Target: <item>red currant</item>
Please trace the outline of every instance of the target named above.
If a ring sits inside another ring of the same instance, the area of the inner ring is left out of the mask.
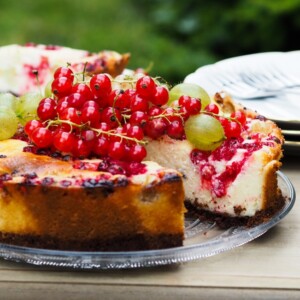
[[[105,156],[107,155],[109,151],[109,147],[110,143],[108,137],[103,135],[98,137],[97,137],[93,146],[93,153],[100,156]]]
[[[150,117],[155,116],[161,115],[163,111],[160,107],[156,106],[152,106],[150,109],[149,107],[148,114]]]
[[[71,93],[78,93],[83,95],[86,100],[93,100],[94,98],[94,97],[89,86],[87,84],[83,83],[75,83],[77,84],[73,85]]]
[[[100,111],[100,107],[98,103],[96,101],[90,100],[88,101],[87,101],[83,104],[82,109],[89,106],[93,107],[98,110]]]
[[[63,76],[62,76],[53,80],[52,85],[51,84],[53,94],[60,98],[61,97],[65,96],[71,93],[72,87],[72,81],[70,78]]]
[[[125,123],[121,128],[122,128],[122,133],[126,134],[127,136],[127,131],[133,126],[129,123]]]
[[[236,121],[242,125],[244,125],[246,122],[246,115],[241,111],[236,111],[231,114],[231,118],[235,119]]]
[[[136,94],[136,90],[132,89],[126,89],[124,93],[125,93],[128,98],[129,96],[129,103],[131,98],[131,97],[135,95]]]
[[[179,110],[179,112],[182,118],[186,121],[189,117],[190,115],[188,111],[187,110],[186,106],[181,106]]]
[[[25,125],[24,128],[25,133],[30,137],[33,131],[38,128],[43,127],[43,123],[41,121],[37,120],[32,120],[28,121]]]
[[[126,153],[125,143],[120,141],[114,141],[109,144],[108,152],[110,157],[117,160],[121,160],[125,157]]]
[[[199,113],[201,109],[201,102],[198,98],[194,98],[189,96],[183,95],[178,99],[178,103],[181,108],[182,112],[183,110],[185,114],[189,116],[191,115],[195,115]]]
[[[230,121],[224,129],[226,137],[229,139],[230,138],[236,138],[240,136],[241,132],[241,125],[239,123],[232,121]]]
[[[57,104],[56,103],[56,102],[53,98],[49,97],[45,98],[43,98],[39,103],[39,105],[46,103],[51,103],[53,105]]]
[[[80,109],[82,107],[86,100],[83,94],[77,93],[73,93],[68,96],[68,100],[70,104],[70,106],[75,108]]]
[[[131,96],[123,90],[121,89],[115,89],[117,90],[113,90],[110,95],[108,101],[108,105],[112,107],[118,108],[118,109],[122,110],[126,109],[130,107],[130,100]]]
[[[71,107],[69,107],[62,111],[62,112],[60,115],[60,119],[62,120],[69,121],[78,125],[82,124],[81,123],[81,118],[78,113],[78,112],[75,108]],[[66,123],[63,123],[62,126],[63,129],[64,127],[64,130],[71,130],[72,128],[72,126]]]
[[[92,146],[94,143],[96,138],[96,134],[94,130],[89,129],[85,129],[81,131],[81,137],[84,142]]]
[[[49,129],[42,127],[38,127],[32,132],[30,137],[32,141],[37,147],[42,148],[46,148],[51,146],[53,141],[53,138],[52,133]]]
[[[176,121],[173,121],[168,125],[167,130],[166,132],[168,136],[174,139],[182,139],[182,138],[184,134],[184,127],[182,122],[178,121],[174,120]]]
[[[97,97],[107,97],[110,93],[112,89],[111,82],[110,78],[105,74],[96,74],[95,76],[94,74],[90,81],[90,88],[93,94]]]
[[[138,140],[142,140],[144,138],[144,134],[142,128],[137,125],[133,125],[127,124],[130,126],[127,126],[126,131],[128,137],[134,138]]]
[[[122,118],[121,112],[117,109],[112,107],[107,107],[102,111],[101,120],[103,122],[107,123],[110,128],[117,128],[121,122]]]
[[[224,129],[225,131],[225,129],[228,125],[229,122],[227,118],[220,116],[217,117],[217,118],[220,122],[222,126]]]
[[[212,103],[208,104],[205,108],[205,111],[208,112],[215,114],[218,114],[219,112],[219,108],[216,104]]]
[[[163,105],[167,104],[167,103],[169,99],[169,94],[168,89],[162,86],[157,86],[156,89],[154,96],[151,98],[151,102],[155,105],[159,106],[163,106]]]
[[[103,131],[105,132],[111,129],[108,125],[108,124],[104,122],[101,122],[97,124],[93,127],[95,128],[101,130],[99,131]]]
[[[199,99],[195,98],[191,98],[185,105],[187,111],[189,115],[195,115],[199,113],[201,109],[201,101]]]
[[[142,127],[144,127],[148,121],[149,120],[149,116],[145,112],[141,111],[136,111],[132,113],[130,117],[129,122],[132,125],[138,125]]]
[[[91,145],[87,143],[82,139],[78,138],[75,138],[74,143],[72,150],[72,152],[73,156],[77,157],[81,157],[84,158],[89,156],[91,152]]]
[[[94,99],[95,102],[99,105],[100,109],[103,109],[109,106],[108,101],[109,100],[108,96],[102,96],[104,97],[99,97]]]
[[[119,142],[122,140],[122,136],[124,136],[126,132],[124,127],[117,127],[117,129],[116,127],[114,131],[112,136],[111,134],[110,138],[109,136],[110,142],[116,141],[120,141]]]
[[[60,67],[55,70],[57,71],[55,71],[53,76],[55,79],[59,77],[65,77],[69,78],[73,83],[74,78],[74,74],[72,70],[70,68],[66,67]]]
[[[127,159],[132,162],[140,162],[146,157],[147,153],[146,148],[138,144],[134,144],[136,145],[132,145],[129,150],[127,155]]]
[[[63,131],[59,131],[54,135],[53,140],[53,144],[56,149],[61,152],[63,152],[70,153],[74,147],[76,140],[75,136],[70,132]]]
[[[149,76],[147,75],[138,79],[136,83],[136,90],[139,95],[146,98],[151,97],[155,94],[156,90],[156,85],[155,81]]]
[[[166,117],[169,122],[177,121],[182,122],[183,122],[183,119],[174,108],[170,107],[167,107],[163,112],[162,114]]]
[[[146,135],[153,139],[157,139],[162,136],[166,132],[167,126],[168,125],[166,120],[163,118],[156,118],[151,120],[146,124],[145,129]]]
[[[96,107],[92,106],[85,106],[81,111],[81,119],[83,123],[86,123],[93,127],[94,126],[100,122],[101,114],[99,110]]]
[[[148,109],[148,101],[144,98],[137,94],[136,94],[131,97],[131,99],[130,108],[132,112],[138,111],[142,111],[146,112]]]
[[[44,121],[55,118],[57,114],[56,106],[56,102],[55,100],[50,98],[46,98],[38,105],[37,112],[38,117],[43,121]]]
[[[178,102],[179,106],[181,107],[185,107],[188,101],[190,101],[191,97],[189,96],[183,95],[179,97]]]
[[[56,109],[57,110],[57,114],[60,116],[61,113],[67,108],[72,107],[71,102],[68,97],[67,95],[66,97],[64,97],[59,100],[58,101]]]

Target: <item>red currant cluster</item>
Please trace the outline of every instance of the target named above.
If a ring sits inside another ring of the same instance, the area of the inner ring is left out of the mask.
[[[113,89],[113,80],[105,74],[97,74],[92,76],[89,81],[85,81],[74,83],[74,73],[69,67],[61,67],[56,70],[52,84],[53,97],[44,98],[40,102],[37,109],[38,120],[31,120],[25,125],[24,130],[32,142],[39,148],[49,148],[55,151],[71,154],[75,157],[85,158],[94,155],[103,157],[107,156],[117,160],[141,162],[147,154],[145,147],[146,141],[145,136],[156,139],[165,134],[175,139],[184,139],[184,122],[190,115],[199,114],[201,107],[201,100],[185,96],[180,97],[178,107],[166,107],[169,97],[169,91],[165,86],[157,84],[153,78],[146,75],[132,80],[132,88],[123,89],[119,88]]]
[[[240,137],[239,136],[241,135],[242,129],[246,122],[246,115],[241,111],[236,111],[231,114],[229,118],[228,117],[220,116],[219,113],[219,108],[216,104],[212,103],[211,103],[205,107],[205,111],[211,114],[217,118],[220,122],[224,130],[224,133],[227,139]]]

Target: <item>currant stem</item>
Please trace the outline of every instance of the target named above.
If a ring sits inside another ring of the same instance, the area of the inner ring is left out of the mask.
[[[107,136],[112,136],[121,138],[121,140],[126,139],[126,140],[136,142],[138,144],[145,145],[149,142],[145,140],[139,140],[135,138],[129,137],[125,135],[120,134],[112,132],[113,131],[106,131],[99,129],[93,128],[89,128],[92,130],[98,133],[98,137],[100,134],[109,135]]]
[[[115,96],[113,102],[113,107],[112,105],[113,111],[113,115],[118,124],[118,126],[122,126],[121,122],[119,120],[116,115],[115,110],[115,105],[117,100],[119,96],[119,94]]]
[[[85,75],[87,66],[87,61],[86,63],[85,61],[83,70],[82,75],[82,80],[84,83],[85,79]]]
[[[70,125],[71,129],[72,132],[72,127],[76,127],[81,128],[85,127],[88,124],[77,124],[73,122],[66,120],[56,119],[58,120],[53,120],[49,121],[46,127],[47,128],[48,128],[53,125],[67,124]]]
[[[105,135],[118,137],[122,140],[124,139],[130,141],[132,141],[138,144],[145,145],[148,143],[146,140],[139,140],[135,138],[129,137],[128,136],[113,132],[113,130],[108,131],[100,130],[102,129],[91,128],[91,127],[89,128],[98,134],[98,135],[103,134]],[[47,128],[48,128],[53,125],[67,124],[71,126],[71,132],[72,130],[73,125],[74,127],[83,128],[87,126],[89,124],[80,124],[80,125],[70,121],[57,119],[59,120],[53,120],[49,121],[46,127]]]
[[[145,73],[149,73],[152,69],[154,65],[154,63],[152,60],[144,70]]]
[[[239,124],[241,128],[242,126],[242,124],[235,118],[230,117],[223,115],[216,114],[211,112],[202,111],[201,113],[202,113],[213,116],[214,117],[222,117],[230,121],[233,121]]]
[[[182,116],[182,114],[178,113],[171,113],[167,114],[161,114],[153,116],[152,115],[149,119],[151,120],[159,118],[164,118],[170,123],[172,122],[167,118],[170,117],[177,116],[181,118],[182,122],[184,122],[184,120]]]

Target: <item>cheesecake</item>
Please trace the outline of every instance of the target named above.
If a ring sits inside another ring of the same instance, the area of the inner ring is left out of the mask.
[[[0,92],[11,92],[17,95],[21,95],[30,91],[43,90],[51,80],[53,73],[57,67],[70,65],[78,73],[82,73],[84,69],[88,73],[107,73],[116,76],[122,73],[124,69],[127,65],[130,57],[128,53],[122,54],[112,51],[106,50],[96,53],[90,52],[86,50],[82,50],[59,46],[38,44],[29,43],[25,45],[20,45],[14,44],[0,47]]]
[[[91,54],[86,51],[54,46],[36,45],[18,46],[0,47],[0,90],[24,96],[34,90],[48,88],[50,83],[51,95],[40,97],[34,114],[26,114],[26,122],[21,123],[12,135],[0,140],[0,240],[9,244],[49,249],[91,251],[125,251],[158,249],[183,246],[184,240],[184,218],[187,213],[201,219],[216,222],[220,227],[239,226],[254,226],[268,220],[283,207],[284,201],[277,183],[277,171],[281,165],[283,137],[277,125],[259,114],[237,104],[226,94],[217,93],[210,97],[201,86],[187,84],[181,84],[171,87],[155,78],[139,72],[123,72],[129,56],[107,51]],[[1,120],[8,129],[11,121],[0,115]],[[14,104],[6,111],[14,115]],[[13,101],[18,104],[20,99],[16,96]],[[16,112],[15,118],[22,118]]]

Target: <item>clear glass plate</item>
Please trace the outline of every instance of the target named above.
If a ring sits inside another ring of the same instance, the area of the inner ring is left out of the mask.
[[[0,256],[4,259],[20,262],[24,262],[36,265],[62,267],[68,267],[82,269],[108,269],[135,268],[175,264],[203,258],[215,255],[242,245],[249,242],[263,234],[286,216],[292,208],[296,199],[294,187],[291,182],[282,172],[278,172],[278,177],[279,185],[286,199],[286,203],[282,210],[267,222],[255,227],[251,228],[238,227],[225,230],[220,229],[213,223],[205,222],[201,222],[197,219],[186,219],[185,239],[184,246],[170,249],[142,251],[122,252],[83,252],[61,251],[31,248],[0,244]]]

